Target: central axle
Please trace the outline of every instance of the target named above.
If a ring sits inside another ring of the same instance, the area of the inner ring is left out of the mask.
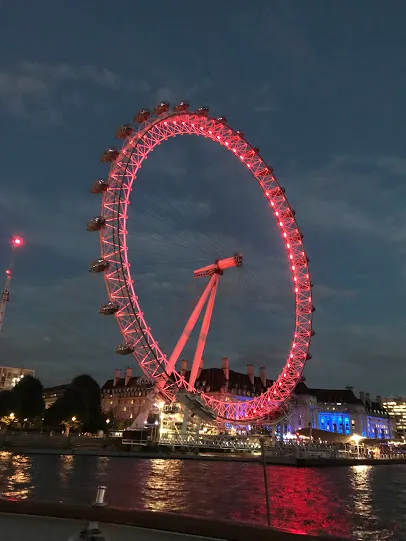
[[[222,275],[224,271],[229,268],[242,266],[243,258],[241,254],[237,254],[232,257],[218,260],[217,260],[212,264],[208,266],[195,270],[194,273],[195,278],[199,278],[203,277],[212,276],[216,274]]]

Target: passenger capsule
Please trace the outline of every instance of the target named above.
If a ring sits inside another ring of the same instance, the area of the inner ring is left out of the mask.
[[[122,125],[124,126],[120,126],[116,132],[115,137],[118,139],[125,139],[130,136],[133,132],[134,131],[132,127],[133,126],[127,125]]]
[[[151,111],[150,113],[149,109],[142,109],[142,110],[136,113],[133,119],[133,121],[140,124],[147,121],[150,117],[151,115]]]
[[[244,132],[243,132],[239,130],[236,131],[236,132],[240,137],[244,137]]]
[[[98,231],[102,229],[106,222],[105,218],[103,216],[99,216],[94,218],[87,223],[87,231]]]
[[[119,306],[116,304],[112,302],[110,302],[101,306],[100,306],[99,310],[98,310],[101,315],[113,315],[119,310]]]
[[[186,101],[183,101],[178,104],[174,106],[174,112],[184,112],[188,111],[190,103]]]
[[[169,111],[170,107],[170,106],[169,102],[165,101],[162,101],[161,103],[154,108],[154,114],[158,116]]]
[[[103,179],[95,181],[91,186],[90,191],[93,194],[100,194],[108,190],[108,186],[109,186],[107,181]]]
[[[122,355],[127,355],[131,354],[134,350],[134,347],[127,343],[123,343],[125,344],[121,344],[117,345],[116,350],[115,350],[117,354]]]
[[[89,268],[89,272],[94,273],[100,273],[106,271],[109,267],[109,263],[108,261],[101,258],[98,259],[92,262]]]
[[[227,122],[227,118],[223,116],[219,116],[218,118],[217,116],[217,121],[223,124],[226,124]]]
[[[315,336],[316,333],[314,329],[312,329],[310,333],[310,334],[312,337]]]
[[[204,116],[208,116],[209,110],[209,108],[205,106],[204,106],[197,108],[196,114]]]
[[[308,360],[312,359],[312,355],[309,351],[306,356],[306,360]]]
[[[255,152],[253,153],[258,153],[256,154],[260,153],[260,148],[258,147],[253,147],[253,149],[251,149]]]
[[[114,148],[110,148],[103,152],[103,153],[100,159],[102,163],[111,163],[117,160],[118,156],[119,156],[119,152],[118,150]]]

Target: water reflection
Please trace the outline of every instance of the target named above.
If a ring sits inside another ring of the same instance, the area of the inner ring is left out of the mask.
[[[101,481],[106,477],[109,468],[110,462],[110,458],[108,457],[98,457],[94,459],[96,462],[96,475],[98,480]]]
[[[274,477],[271,483],[271,490],[272,524],[279,529],[287,528],[298,533],[324,534],[328,533],[343,537],[351,535],[351,524],[350,517],[346,511],[347,490],[341,483],[331,482],[331,476],[323,470],[305,468],[301,469],[287,468],[276,468],[269,466],[269,475]]]
[[[181,512],[188,505],[189,495],[188,486],[182,474],[183,468],[183,461],[177,460],[170,460],[158,459],[150,462],[148,472],[146,472],[145,479],[140,491],[140,503],[143,508],[155,511],[162,511]],[[171,495],[170,500],[163,500],[161,496],[163,492]]]
[[[22,455],[11,455],[4,457],[3,452],[0,455],[0,461],[5,461],[6,466],[2,472],[1,470],[2,477],[5,473],[6,481],[5,487],[4,484],[1,491],[3,497],[21,499],[28,499],[33,488],[31,476],[32,465],[30,457]]]
[[[62,487],[69,485],[71,476],[74,468],[74,464],[75,458],[73,455],[61,455],[60,458],[59,468],[59,472],[60,482]]]
[[[186,461],[162,459],[145,459],[36,455],[30,457],[0,452],[0,494],[7,497],[62,501],[70,503],[88,504],[94,501],[98,484],[108,485],[107,500],[110,505],[123,508],[184,513],[222,519],[232,519],[266,524],[266,510],[262,468],[258,464],[235,462]],[[272,522],[273,526],[299,533],[328,534],[371,541],[406,539],[406,466],[359,466],[344,468],[302,469],[274,466],[268,466]]]
[[[379,541],[393,538],[397,528],[396,521],[391,521],[377,508],[375,490],[379,490],[378,485],[374,490],[373,483],[374,479],[379,473],[378,469],[372,466],[361,465],[350,467],[351,498],[354,511],[354,534],[358,540]],[[396,468],[395,465],[390,468]]]

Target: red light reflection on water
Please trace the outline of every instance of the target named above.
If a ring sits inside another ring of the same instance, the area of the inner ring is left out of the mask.
[[[272,525],[277,528],[286,529],[299,533],[308,533],[317,534],[326,533],[350,537],[352,528],[345,504],[348,500],[345,493],[340,493],[340,486],[329,487],[327,479],[322,470],[305,468],[301,469],[291,468],[273,468],[269,466],[269,474],[274,476],[271,488]]]
[[[223,462],[191,460],[145,459],[141,460],[122,458],[36,455],[29,458],[0,452],[0,495],[9,498],[30,498],[88,505],[94,499],[95,489],[99,483],[108,487],[108,501],[111,506],[129,509],[142,509],[204,516],[215,519],[228,519],[266,525],[266,507],[262,467],[259,463]],[[356,466],[349,468],[302,469],[269,465],[268,469],[271,515],[273,527],[301,534],[329,534],[344,538],[369,539],[390,539],[395,534],[400,539],[406,539],[406,524],[403,511],[406,505],[406,466]]]

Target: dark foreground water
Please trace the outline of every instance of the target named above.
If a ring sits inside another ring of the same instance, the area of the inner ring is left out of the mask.
[[[233,519],[263,524],[267,521],[262,466],[253,463],[167,460],[47,455],[14,455],[0,451],[0,494],[7,497],[59,501],[88,504],[94,500],[97,484],[103,484],[108,486],[107,500],[110,506],[202,515],[209,517]],[[301,469],[277,466],[268,466],[272,519],[272,525],[297,532],[333,534],[361,540],[406,540],[406,466],[357,466],[345,468]]]

